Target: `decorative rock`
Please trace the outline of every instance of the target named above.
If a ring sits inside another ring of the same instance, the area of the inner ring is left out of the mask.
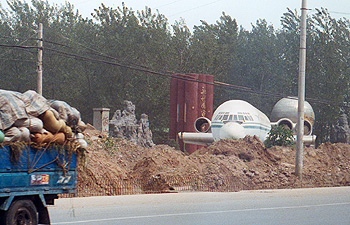
[[[338,121],[338,124],[334,126],[334,131],[331,135],[331,142],[336,143],[350,143],[350,130],[347,116],[344,112],[340,117]]]
[[[142,113],[140,121],[137,121],[135,114],[135,105],[130,101],[124,100],[125,106],[123,111],[117,109],[109,123],[109,135],[113,137],[126,139],[136,144],[140,145],[144,147],[151,147],[155,145],[152,140],[152,133],[149,127],[148,115]]]

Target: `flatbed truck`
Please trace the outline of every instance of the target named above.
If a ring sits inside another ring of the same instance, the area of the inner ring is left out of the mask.
[[[57,199],[59,194],[76,193],[77,179],[77,156],[76,152],[59,145],[55,146],[35,148],[30,146],[12,145],[14,146],[0,146],[0,224],[9,225],[21,224],[25,225],[50,224],[50,219],[47,205],[54,205],[54,200]]]

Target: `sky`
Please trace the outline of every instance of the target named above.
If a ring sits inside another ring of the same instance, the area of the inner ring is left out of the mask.
[[[165,15],[169,20],[170,25],[183,18],[190,29],[195,25],[201,25],[200,19],[212,24],[218,21],[223,12],[237,20],[238,25],[242,25],[247,30],[251,30],[251,24],[256,24],[257,19],[266,19],[269,25],[272,25],[276,28],[281,28],[280,19],[284,12],[287,12],[287,8],[294,10],[296,9],[300,16],[301,0],[224,0],[126,0],[122,1],[116,0],[105,0],[101,1],[91,0],[67,0],[85,17],[89,17],[93,10],[98,8],[102,3],[106,6],[114,8],[120,7],[124,1],[126,6],[136,11],[145,9],[145,5],[154,10],[158,9],[160,13]],[[307,8],[310,9],[309,13],[315,12],[315,8],[327,8],[333,18],[339,18],[344,17],[350,19],[350,0],[309,0],[307,3]],[[66,0],[47,0],[52,4],[65,4]],[[6,0],[0,0],[1,6],[6,7]],[[30,2],[30,0],[21,0],[23,1]]]

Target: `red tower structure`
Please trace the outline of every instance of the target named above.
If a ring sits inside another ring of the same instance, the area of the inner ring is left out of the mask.
[[[198,149],[198,145],[188,144],[184,145],[184,143],[178,139],[177,133],[182,132],[195,132],[194,123],[198,117],[206,117],[211,119],[213,111],[213,75],[193,74],[188,74],[184,75],[175,75],[171,78],[170,95],[170,115],[169,138],[172,139],[178,140],[181,151],[185,151],[190,154]]]

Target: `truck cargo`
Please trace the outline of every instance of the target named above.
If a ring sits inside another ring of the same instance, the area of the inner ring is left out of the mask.
[[[7,225],[22,224],[27,225],[50,224],[50,220],[47,205],[53,205],[59,194],[70,193],[75,193],[77,180],[76,168],[78,152],[86,148],[87,144],[82,133],[85,128],[85,123],[81,121],[80,112],[63,101],[53,100],[48,100],[41,95],[31,90],[22,93],[6,90],[0,90],[0,223]]]

